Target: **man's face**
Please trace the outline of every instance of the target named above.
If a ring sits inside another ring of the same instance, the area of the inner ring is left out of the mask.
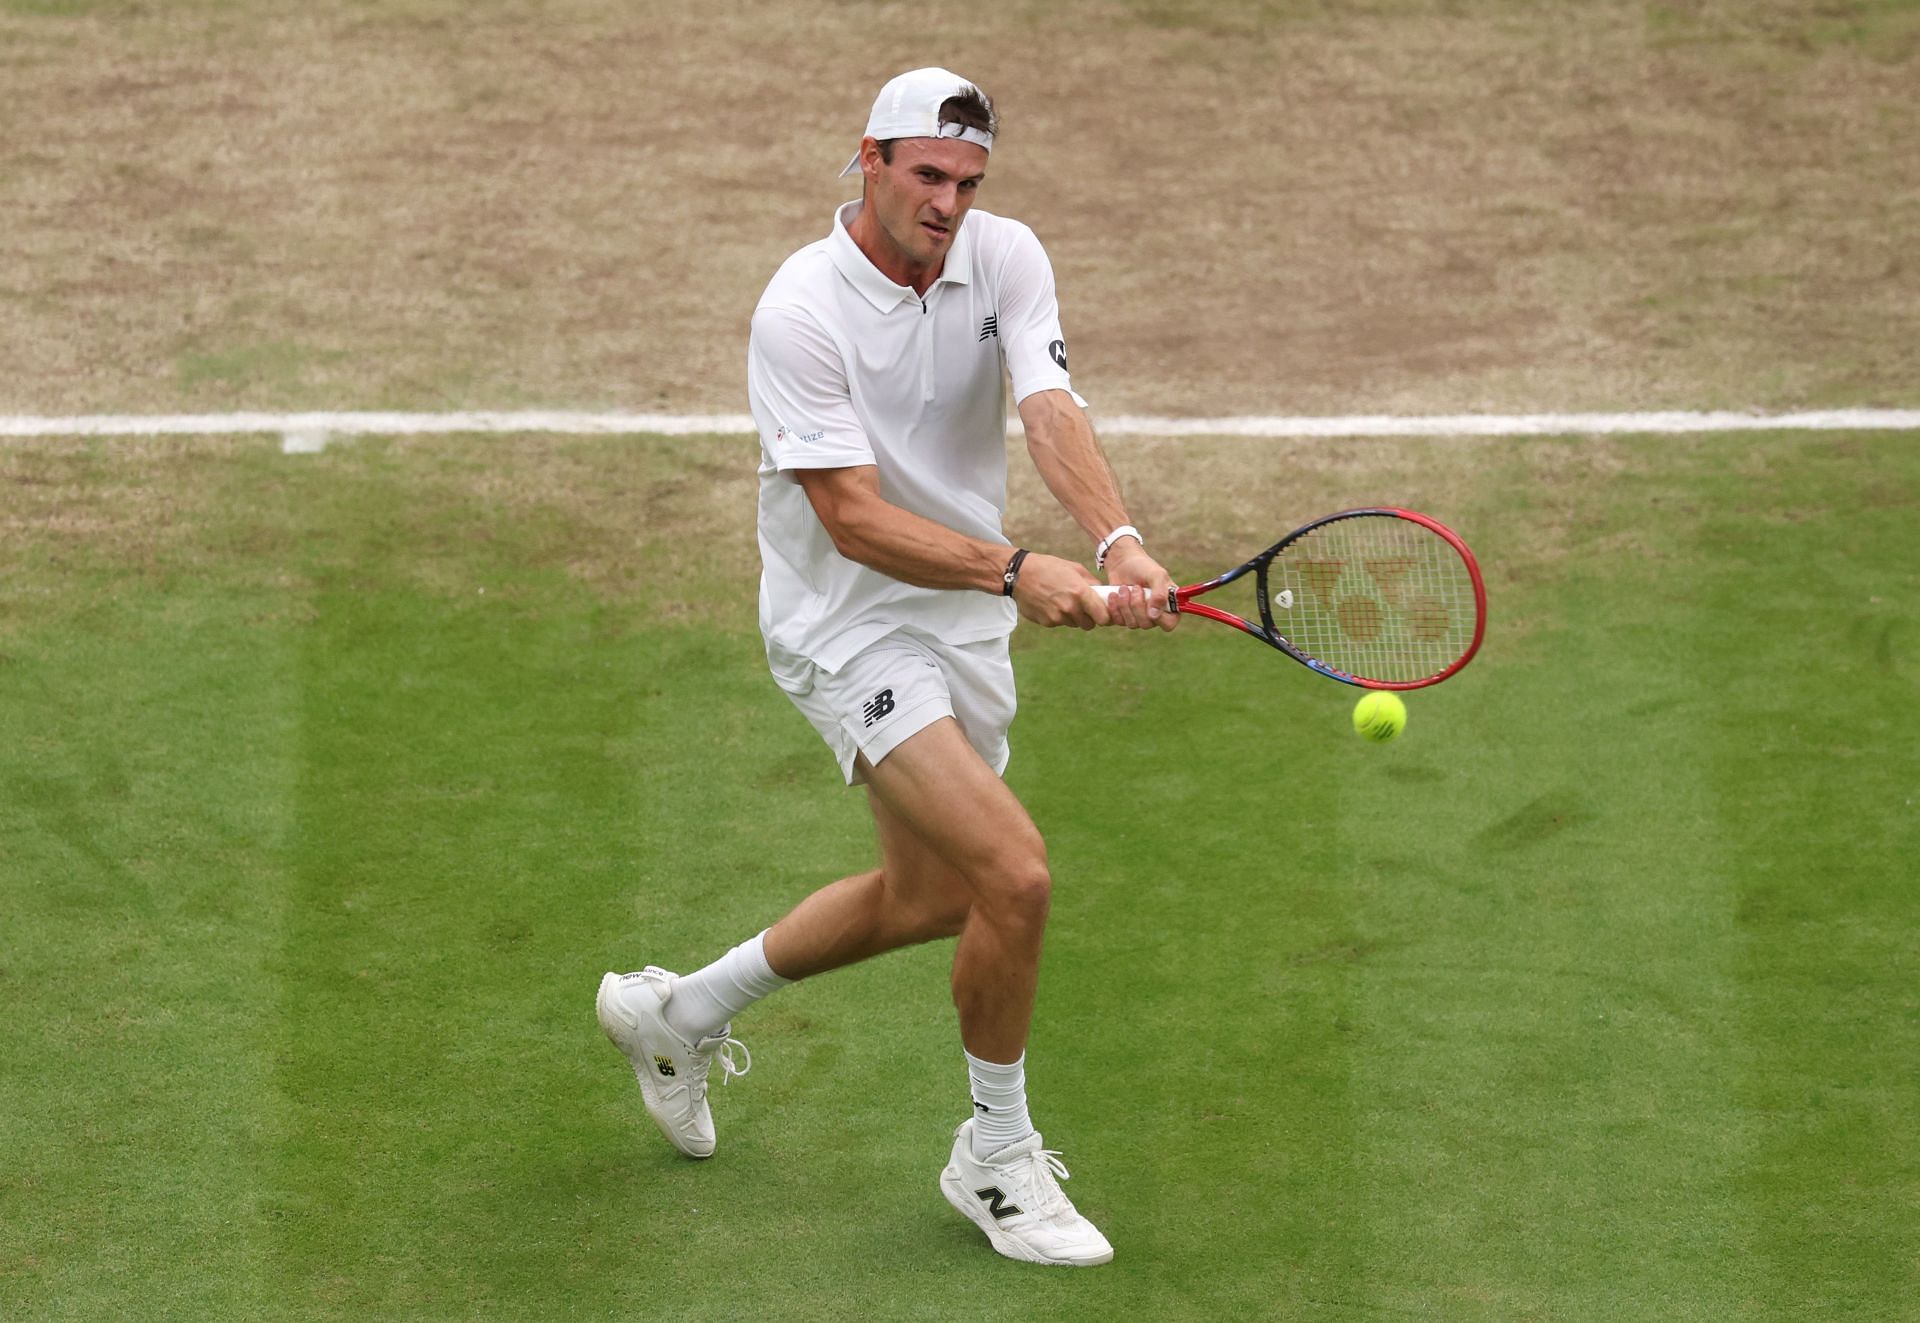
[[[870,139],[862,160],[872,182],[871,204],[874,220],[903,258],[913,266],[930,267],[944,259],[984,177],[989,152],[977,144],[957,139],[911,138],[894,142],[892,163],[884,162]]]

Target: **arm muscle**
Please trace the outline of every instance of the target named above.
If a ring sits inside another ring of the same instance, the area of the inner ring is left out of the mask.
[[[1004,546],[968,537],[886,501],[881,494],[877,468],[869,464],[855,467],[798,470],[794,472],[837,550],[845,557],[901,581],[927,588],[1000,591],[1004,569],[1011,552]]]

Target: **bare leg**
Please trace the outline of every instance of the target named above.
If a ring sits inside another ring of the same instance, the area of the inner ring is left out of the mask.
[[[866,772],[882,850],[881,869],[840,880],[816,892],[770,930],[764,943],[768,962],[781,977],[801,978],[909,944],[959,932],[952,983],[965,1049],[982,1060],[1013,1063],[1025,1051],[1051,890],[1044,845],[1024,807],[966,740],[953,720],[944,718],[918,733]]]
[[[869,802],[875,821],[882,859],[882,867],[838,880],[811,894],[768,932],[764,947],[771,967],[783,978],[799,979],[861,961],[884,952],[960,933],[971,905],[964,880],[928,849],[870,789]]]

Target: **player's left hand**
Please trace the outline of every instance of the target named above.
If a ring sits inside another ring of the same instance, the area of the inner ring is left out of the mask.
[[[1135,540],[1126,539],[1109,550],[1105,567],[1109,584],[1124,589],[1108,599],[1109,623],[1135,629],[1159,627],[1170,632],[1179,625],[1179,614],[1167,611],[1165,605],[1173,583],[1166,571]]]

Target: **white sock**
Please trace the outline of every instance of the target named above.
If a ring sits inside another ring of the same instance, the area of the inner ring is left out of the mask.
[[[774,974],[764,954],[764,930],[698,971],[678,979],[663,1014],[668,1026],[694,1044],[728,1024],[733,1015],[792,982]]]
[[[1027,1105],[1024,1078],[1024,1054],[1011,1064],[992,1063],[977,1058],[963,1050],[967,1060],[974,1110],[973,1155],[978,1161],[1025,1138],[1034,1132]]]

